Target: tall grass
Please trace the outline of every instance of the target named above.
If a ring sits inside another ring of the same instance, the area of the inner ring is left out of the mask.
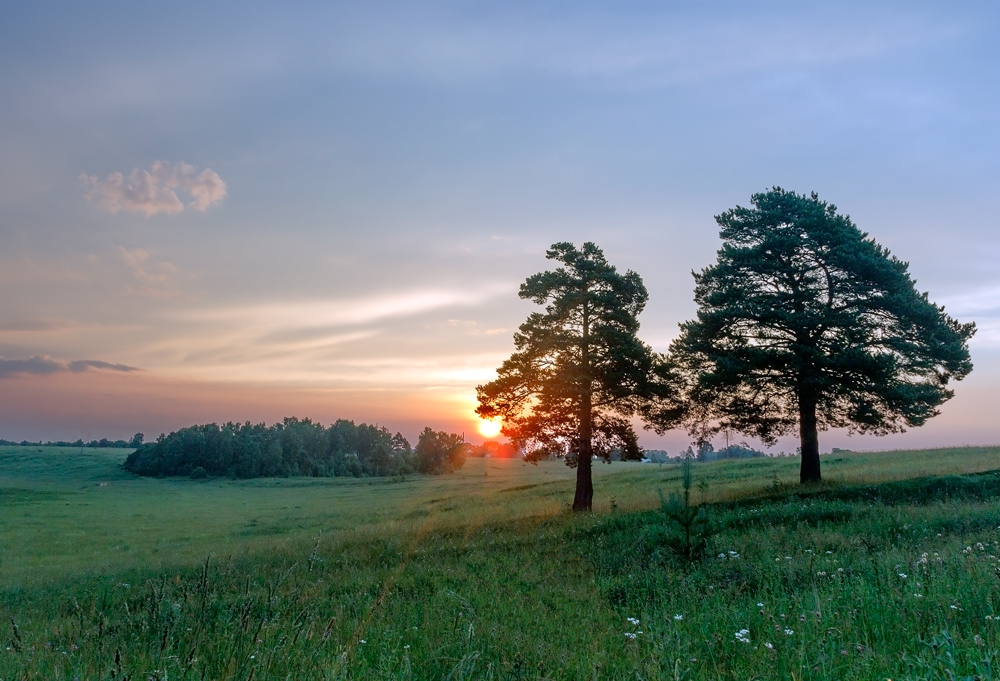
[[[795,461],[725,462],[694,468],[693,500],[703,502],[713,521],[707,559],[688,563],[676,560],[655,541],[665,522],[655,492],[679,490],[679,467],[634,464],[598,468],[597,492],[616,499],[617,510],[582,517],[565,511],[571,497],[571,473],[560,467],[529,468],[517,462],[475,461],[458,477],[381,483],[289,480],[248,483],[137,481],[87,473],[56,480],[35,478],[30,460],[4,461],[0,483],[2,505],[4,590],[0,596],[0,678],[54,679],[502,679],[677,678],[689,679],[994,678],[998,676],[1000,485],[995,474],[873,485],[841,464],[840,479],[808,497],[781,481],[794,476]],[[91,532],[106,543],[73,536],[60,545],[58,531],[46,528],[36,549],[43,577],[14,564],[32,549],[16,549],[8,534],[27,518],[71,532]],[[987,469],[989,453],[942,454],[956,475]],[[107,543],[117,522],[132,544],[120,563],[106,560]],[[877,455],[846,455],[863,469]],[[164,557],[164,546],[184,547],[187,536],[195,546]],[[883,455],[888,468],[905,469],[894,455]]]

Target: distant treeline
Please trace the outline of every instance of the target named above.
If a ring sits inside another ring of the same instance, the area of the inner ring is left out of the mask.
[[[690,446],[684,451],[675,456],[670,456],[665,450],[644,450],[643,455],[645,459],[655,463],[680,463],[689,458],[695,461],[704,462],[728,459],[742,459],[766,457],[768,455],[763,452],[752,448],[745,443],[731,445],[716,451],[711,443],[703,443],[696,452]]]
[[[68,441],[39,441],[35,442],[31,441],[23,440],[19,442],[0,439],[0,446],[20,446],[24,447],[31,446],[63,447],[92,448],[134,448],[139,447],[142,443],[145,436],[141,433],[137,433],[129,440],[111,440],[104,438],[87,442],[81,439],[72,442]]]
[[[245,423],[206,424],[188,427],[157,438],[156,442],[143,444],[127,457],[123,467],[133,473],[146,476],[189,476],[195,478],[214,476],[242,478],[301,476],[323,477],[336,476],[370,477],[403,475],[414,472],[434,474],[450,472],[462,466],[470,448],[461,436],[425,428],[414,449],[401,433],[392,434],[384,427],[339,420],[327,428],[309,419],[290,417],[273,425]]]

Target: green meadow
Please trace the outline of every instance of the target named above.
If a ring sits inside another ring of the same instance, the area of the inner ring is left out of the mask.
[[[556,461],[533,466],[514,460],[472,459],[457,473],[433,478],[205,480],[136,478],[119,469],[127,450],[0,447],[0,679],[879,679],[1000,679],[1000,447],[824,455],[822,487],[799,488],[797,459],[776,458],[694,465],[693,501],[704,508],[712,526],[704,559],[683,561],[664,539],[678,530],[660,509],[660,495],[680,491],[680,465],[620,463],[595,467],[595,513],[571,514],[574,472]]]

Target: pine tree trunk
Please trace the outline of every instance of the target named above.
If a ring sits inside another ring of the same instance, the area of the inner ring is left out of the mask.
[[[583,368],[584,382],[581,386],[579,425],[579,445],[576,489],[572,511],[592,511],[593,490],[592,477],[592,432],[593,428],[592,385],[590,374],[589,331],[589,304],[584,300],[582,314],[581,355]]]
[[[799,421],[801,458],[800,475],[800,484],[821,482],[818,435],[816,414],[817,400],[814,395],[800,394],[799,401]]]
[[[581,400],[579,443],[577,470],[576,490],[573,505],[573,511],[592,511],[593,490],[592,477],[592,413],[591,396],[588,391]]]

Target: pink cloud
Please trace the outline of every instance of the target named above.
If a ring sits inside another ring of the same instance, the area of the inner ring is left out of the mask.
[[[177,192],[188,195],[187,207],[200,211],[220,202],[226,195],[226,184],[215,171],[207,168],[199,172],[192,165],[182,162],[174,164],[164,161],[155,161],[149,171],[137,168],[132,170],[127,178],[120,172],[111,173],[104,179],[82,173],[79,178],[88,188],[85,195],[88,201],[111,213],[122,211],[144,213],[147,217],[161,213],[171,214],[185,211],[185,206]]]

